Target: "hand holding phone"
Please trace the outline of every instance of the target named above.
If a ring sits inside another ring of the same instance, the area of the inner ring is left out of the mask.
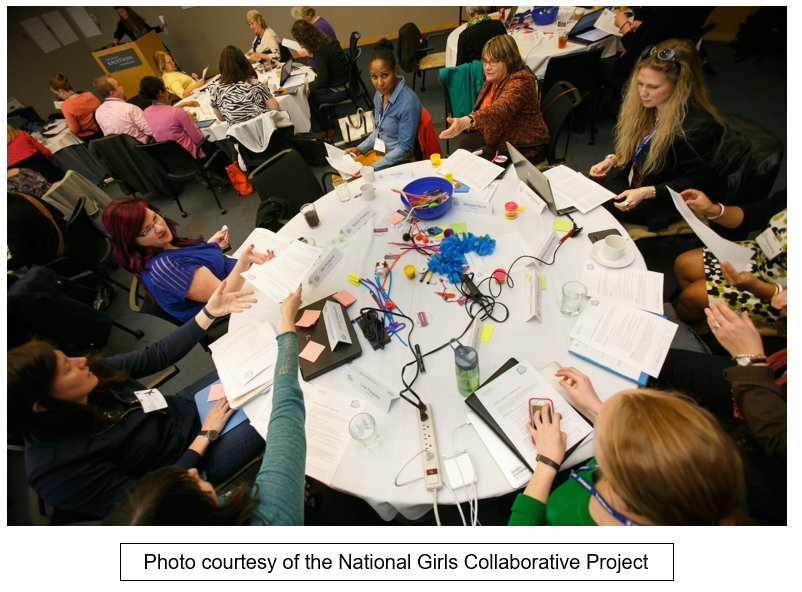
[[[549,423],[553,421],[552,411],[554,406],[552,400],[547,398],[533,398],[529,400],[530,412],[530,421],[534,429],[537,429],[534,423],[534,416],[536,411],[542,411],[545,406],[548,410]]]

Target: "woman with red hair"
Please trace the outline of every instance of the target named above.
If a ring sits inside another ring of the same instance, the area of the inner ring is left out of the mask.
[[[196,238],[181,237],[176,234],[177,225],[146,201],[136,197],[123,197],[115,200],[106,207],[103,214],[103,223],[111,237],[114,257],[121,266],[141,280],[148,291],[163,310],[181,321],[187,321],[200,311],[223,280],[227,280],[226,292],[235,292],[241,289],[245,279],[240,275],[254,263],[261,264],[273,258],[275,253],[269,251],[265,254],[255,253],[252,244],[242,253],[238,260],[223,256],[222,251],[228,243],[228,232],[218,231],[206,243],[200,235]]]

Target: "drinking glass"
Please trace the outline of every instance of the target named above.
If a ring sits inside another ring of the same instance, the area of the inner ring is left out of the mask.
[[[379,444],[379,435],[376,428],[376,423],[373,417],[367,413],[359,413],[353,417],[349,425],[349,433],[354,439],[360,442],[369,450],[375,449]]]
[[[587,293],[587,289],[581,282],[572,281],[564,284],[562,288],[562,295],[560,311],[564,316],[570,317],[574,317],[578,316]]]
[[[311,229],[317,228],[320,224],[320,220],[315,208],[313,204],[308,203],[301,206],[300,211],[308,225]]]
[[[345,179],[341,178],[339,179],[335,179],[333,183],[335,191],[338,197],[341,202],[348,202],[351,198],[348,183]]]

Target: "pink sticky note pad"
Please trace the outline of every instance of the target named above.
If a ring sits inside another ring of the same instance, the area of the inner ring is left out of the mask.
[[[225,393],[222,384],[216,384],[211,386],[211,387],[207,401],[209,402],[213,402],[225,397]]]
[[[356,298],[349,293],[345,290],[338,293],[333,295],[333,298],[339,302],[345,307],[347,307],[355,302],[356,302]]]
[[[301,318],[295,324],[296,326],[303,327],[309,327],[315,324],[318,320],[322,311],[316,310],[305,310]]]
[[[403,215],[397,212],[387,218],[386,217],[386,221],[393,225],[397,224],[399,222],[404,219]]]
[[[312,341],[309,341],[307,345],[304,349],[298,356],[312,363],[315,363],[321,353],[325,350],[325,346]]]

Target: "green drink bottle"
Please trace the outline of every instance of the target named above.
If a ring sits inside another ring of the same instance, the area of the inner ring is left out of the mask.
[[[466,397],[472,394],[480,385],[480,377],[478,363],[478,354],[475,349],[467,346],[463,346],[457,339],[451,339],[449,343],[455,353],[455,364],[458,390],[462,396]]]

